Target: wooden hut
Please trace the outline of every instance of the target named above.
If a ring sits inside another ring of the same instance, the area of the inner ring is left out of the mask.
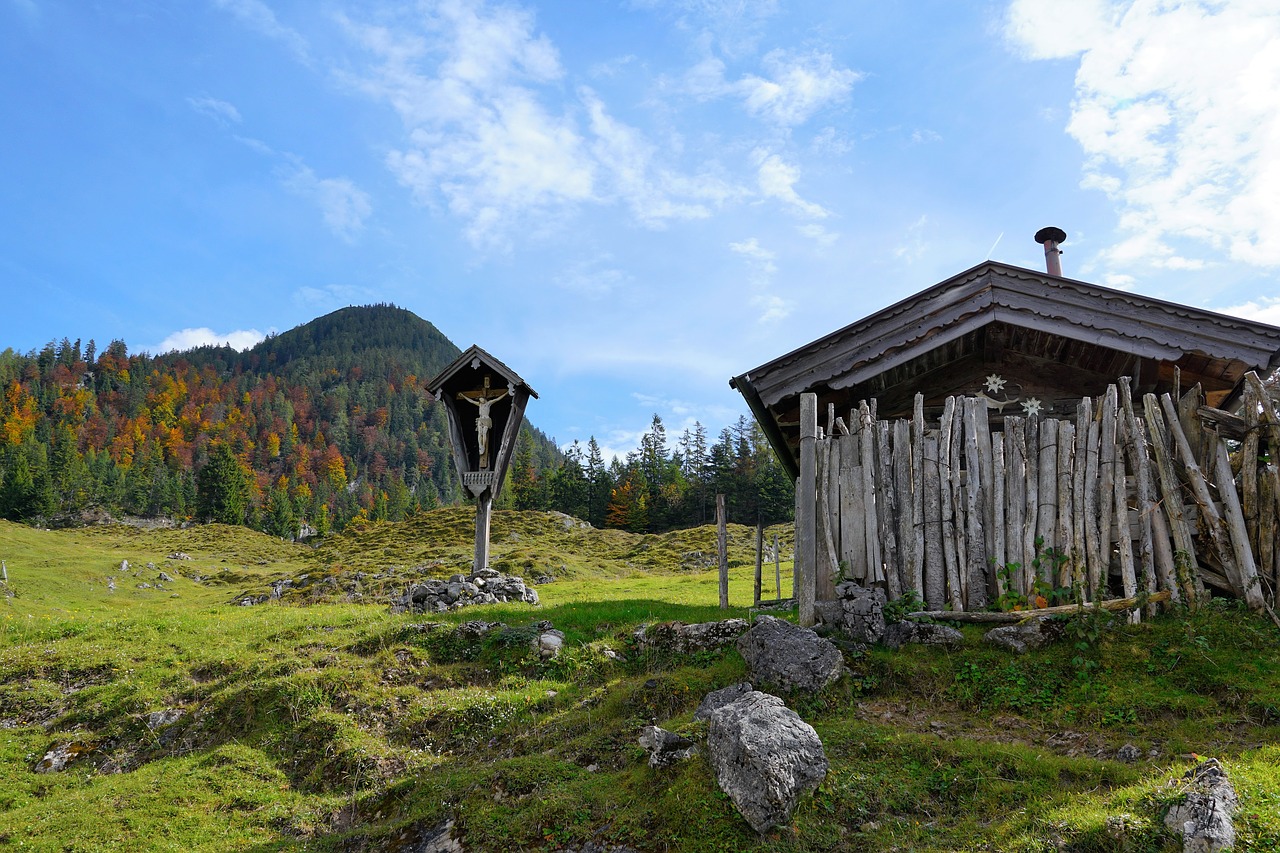
[[[1280,369],[1280,328],[1066,278],[1056,265],[1058,229],[1045,229],[1048,274],[988,261],[733,379],[784,464],[797,479],[797,591],[803,622],[813,620],[813,601],[831,600],[843,579],[884,589],[890,600],[914,592],[934,610],[973,611],[1014,600],[1033,601],[1041,589],[1073,587],[1093,601],[1150,594],[1195,599],[1209,587],[1245,599],[1255,609],[1274,605],[1280,584],[1280,417],[1260,378]]]

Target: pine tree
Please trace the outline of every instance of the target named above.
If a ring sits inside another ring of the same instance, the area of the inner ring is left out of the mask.
[[[200,521],[239,525],[245,523],[250,509],[250,487],[247,473],[229,445],[224,442],[218,442],[212,445],[208,461],[197,476],[196,513]]]

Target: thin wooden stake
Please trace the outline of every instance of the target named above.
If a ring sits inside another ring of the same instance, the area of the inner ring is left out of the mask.
[[[903,588],[902,555],[897,522],[905,508],[909,513],[909,507],[901,507],[901,498],[895,482],[893,466],[894,460],[890,445],[890,431],[903,421],[892,424],[886,420],[876,423],[875,433],[877,448],[877,474],[880,485],[876,501],[878,531],[885,567],[885,577],[889,601],[895,600],[902,595]]]
[[[718,563],[719,571],[719,605],[721,609],[727,609],[729,605],[728,594],[727,524],[725,506],[725,496],[717,493],[716,500],[717,534]]]
[[[817,567],[816,514],[816,462],[817,398],[814,393],[801,393],[800,398],[800,474],[796,494],[796,544],[793,575],[799,625],[809,627],[814,624]]]
[[[923,599],[931,609],[942,609],[946,600],[947,563],[945,557],[942,502],[945,498],[946,491],[941,485],[939,467],[939,441],[937,436],[930,435],[923,438],[923,459],[921,483],[923,506],[925,545],[923,549]]]

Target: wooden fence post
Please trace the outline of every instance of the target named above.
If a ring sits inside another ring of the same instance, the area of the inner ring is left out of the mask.
[[[763,543],[764,529],[762,520],[758,518],[756,528],[756,540],[755,538],[756,549],[753,598],[754,603],[753,606],[758,607],[761,601],[762,574],[763,554]]]
[[[797,602],[799,624],[807,628],[814,624],[817,564],[816,515],[816,469],[817,397],[815,393],[802,393],[800,399],[800,474],[796,492],[794,576],[793,580]]]
[[[721,609],[727,609],[729,605],[728,600],[727,530],[727,524],[725,512],[725,494],[717,494],[716,499],[717,533],[717,541],[719,576],[719,605]]]

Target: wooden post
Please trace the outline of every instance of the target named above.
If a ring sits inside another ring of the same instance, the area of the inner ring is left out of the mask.
[[[780,551],[779,535],[775,532],[773,544],[773,555],[775,566],[775,577],[776,601],[781,601]],[[793,565],[793,585],[794,583],[794,563]]]
[[[945,402],[937,453],[939,481],[941,525],[943,541],[943,560],[947,601],[954,610],[964,610],[955,534],[955,500],[952,488],[952,434],[954,426],[955,397],[948,397]]]
[[[1118,393],[1116,386],[1112,385],[1108,388],[1101,407],[1099,458],[1099,517],[1098,564],[1091,567],[1091,593],[1096,601],[1105,598],[1109,582],[1113,518],[1115,514],[1114,481],[1116,474],[1116,436]]]
[[[1140,529],[1139,560],[1147,593],[1156,592],[1161,584],[1176,596],[1176,585],[1173,581],[1174,571],[1167,538],[1162,549],[1156,545],[1156,530],[1153,520],[1158,511],[1154,497],[1145,437],[1134,410],[1129,377],[1123,377],[1120,381],[1120,403],[1128,440],[1125,445],[1135,476]],[[1157,580],[1157,573],[1167,582],[1160,584]],[[1150,615],[1154,615],[1154,606],[1148,610]]]
[[[805,627],[813,626],[815,620],[814,611],[817,569],[816,508],[816,468],[817,396],[813,393],[803,393],[800,397],[800,474],[796,492],[796,508],[794,572],[793,580],[797,602],[799,624]]]
[[[914,452],[908,424],[904,419],[893,423],[892,464],[894,501],[892,505],[896,515],[896,538],[898,557],[901,566],[900,577],[901,591],[914,590],[923,600],[924,590],[922,554],[916,554],[917,533],[913,526],[914,522],[916,493],[920,491],[919,468],[914,475],[917,479],[913,488],[912,456]],[[882,423],[883,432],[888,432],[888,423]],[[936,451],[932,462],[936,474]]]
[[[983,529],[983,512],[986,484],[983,478],[984,468],[980,458],[980,445],[977,425],[978,407],[982,405],[982,418],[986,417],[986,405],[976,398],[964,398],[964,414],[966,477],[965,495],[967,556],[965,569],[968,579],[967,608],[971,610],[985,610],[988,601],[986,577],[988,567],[987,562],[986,535]]]
[[[904,564],[894,519],[910,513],[909,499],[906,507],[901,506],[903,501],[895,487],[893,468],[893,458],[889,440],[891,424],[885,420],[875,424],[877,478],[880,484],[876,497],[877,520],[879,525],[878,536],[881,543],[889,601],[900,597],[904,588],[903,575]],[[909,578],[904,585],[908,589],[912,588]]]
[[[1148,427],[1148,436],[1155,459],[1161,494],[1161,501],[1169,521],[1174,548],[1175,579],[1179,560],[1184,561],[1190,568],[1191,577],[1186,578],[1187,585],[1181,590],[1191,608],[1195,609],[1197,596],[1204,591],[1201,579],[1195,570],[1196,553],[1190,525],[1183,510],[1181,488],[1174,471],[1172,457],[1166,437],[1166,426],[1155,395],[1150,393],[1143,396],[1144,410]]]
[[[938,461],[939,443],[937,436],[930,435],[923,438],[922,446],[923,469],[917,482],[917,491],[922,493],[925,545],[922,549],[923,565],[923,587],[922,598],[931,610],[943,609],[946,599],[946,561],[944,555],[941,502],[945,490],[941,487]]]
[[[1056,554],[1059,547],[1056,537],[1057,515],[1057,477],[1058,469],[1057,460],[1058,450],[1057,431],[1060,422],[1053,418],[1047,417],[1040,422],[1037,455],[1039,469],[1038,482],[1038,500],[1036,530],[1036,538],[1041,540],[1041,552],[1047,552],[1052,548]],[[1038,578],[1052,587],[1056,580],[1052,575],[1052,560],[1041,560]]]
[[[725,510],[725,497],[722,493],[716,495],[717,542],[719,577],[719,605],[721,609],[727,609],[729,605],[728,596],[727,526]]]
[[[1222,440],[1211,441],[1216,451],[1216,482],[1224,507],[1228,535],[1235,551],[1242,596],[1251,610],[1260,611],[1265,608],[1265,600],[1249,540],[1248,531],[1232,473],[1226,447]],[[1256,466],[1256,459],[1252,462],[1246,458],[1244,463]]]
[[[917,488],[913,488],[911,510],[911,523],[914,529],[914,541],[910,567],[910,576],[918,594],[923,597],[923,584],[925,553],[925,524],[924,501],[920,471],[924,465],[924,454],[923,443],[926,433],[923,405],[923,393],[916,393],[914,401],[911,435],[911,452],[912,482]]]
[[[1033,415],[1026,418],[1024,425],[1026,489],[1024,493],[1025,503],[1023,518],[1023,589],[1030,598],[1034,595],[1034,584],[1036,580],[1034,565],[1038,552],[1036,543],[1039,506],[1039,417]]]
[[[1061,420],[1058,427],[1057,472],[1057,518],[1055,536],[1059,553],[1067,558],[1061,565],[1059,577],[1055,579],[1055,586],[1065,588],[1074,584],[1074,565],[1077,556],[1074,551],[1074,518],[1076,514],[1073,498],[1073,457],[1075,445],[1075,424],[1069,420]]]
[[[862,480],[861,487],[863,496],[865,559],[867,566],[866,585],[871,586],[885,581],[881,549],[881,544],[876,502],[876,487],[874,447],[875,431],[874,421],[867,404],[864,400],[860,405],[859,413],[860,429],[858,434]]]
[[[1180,456],[1203,520],[1210,548],[1217,554],[1225,574],[1230,583],[1236,587],[1235,592],[1247,600],[1251,608],[1261,609],[1261,594],[1255,589],[1257,599],[1249,597],[1225,522],[1213,501],[1206,476],[1193,452],[1193,448],[1188,437],[1184,432],[1172,399],[1166,394],[1161,397],[1161,404],[1169,421],[1172,438]],[[1211,466],[1216,459],[1216,447],[1210,461]],[[1234,483],[1230,483],[1230,490],[1234,499]],[[1197,429],[1203,441],[1205,432]],[[1197,385],[1188,394],[1198,392]],[[1228,496],[1222,495],[1225,503]]]
[[[1072,490],[1073,515],[1072,530],[1072,548],[1073,584],[1080,584],[1088,595],[1088,584],[1084,497],[1087,488],[1085,479],[1089,453],[1089,429],[1092,422],[1092,399],[1085,396],[1078,405],[1075,432],[1074,460]]]
[[[761,600],[764,528],[762,520],[758,517],[756,528],[756,536],[755,540],[756,548],[753,596],[753,606],[759,607]]]
[[[1006,518],[1008,529],[1006,536],[1006,562],[1021,567],[1025,565],[1023,528],[1025,516],[1027,477],[1025,463],[1026,452],[1024,419],[1020,417],[1010,417],[1005,420],[1004,429],[1005,452],[1007,473],[1006,490],[1007,507]],[[1023,577],[1020,572],[1009,577],[1009,581],[1017,591],[1025,595],[1028,591],[1023,584]]]
[[[1137,595],[1136,576],[1132,545],[1132,533],[1129,527],[1127,492],[1123,456],[1117,449],[1117,458],[1119,462],[1113,484],[1115,517],[1118,533],[1116,538],[1121,572],[1121,580],[1124,597],[1131,598]],[[1123,421],[1119,421],[1117,431],[1122,446],[1127,430]],[[1140,611],[1136,610],[1130,613],[1129,621],[1134,624],[1140,620]]]
[[[473,572],[482,569],[488,568],[490,531],[493,496],[491,489],[486,489],[476,500],[475,548],[474,553]]]

